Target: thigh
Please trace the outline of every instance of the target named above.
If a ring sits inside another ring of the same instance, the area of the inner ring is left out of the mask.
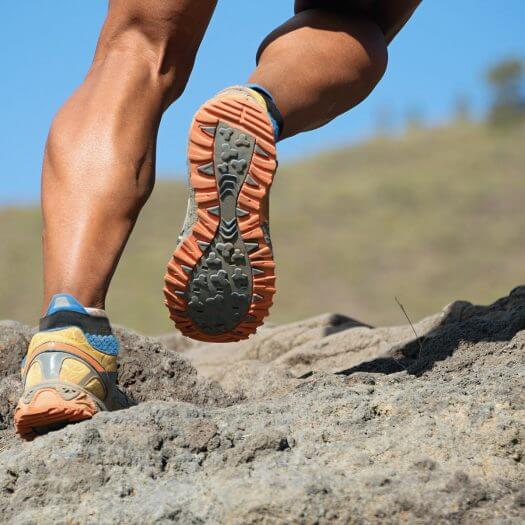
[[[379,26],[385,35],[388,42],[390,42],[408,20],[421,1],[422,0],[295,0],[295,9],[296,13],[300,12],[307,9],[332,9],[341,10],[367,16],[375,21]]]

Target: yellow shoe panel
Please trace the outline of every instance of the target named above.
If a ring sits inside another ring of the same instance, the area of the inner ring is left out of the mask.
[[[80,384],[85,377],[90,374],[90,370],[87,365],[86,365],[77,359],[70,358],[66,358],[62,363],[59,376],[60,380],[76,384]]]
[[[44,344],[55,344],[59,350],[60,343],[71,345],[76,347],[92,357],[102,365],[107,372],[117,372],[117,356],[106,354],[95,349],[90,345],[81,329],[77,327],[69,327],[62,330],[47,331],[38,333],[32,338],[27,355],[27,363],[31,362],[32,355],[38,347]]]
[[[92,378],[85,386],[84,388],[100,399],[103,400],[105,397],[105,391],[104,387],[99,379],[95,378]]]
[[[25,388],[29,388],[41,382],[43,377],[41,368],[40,363],[34,362],[30,368],[27,374],[25,384]]]

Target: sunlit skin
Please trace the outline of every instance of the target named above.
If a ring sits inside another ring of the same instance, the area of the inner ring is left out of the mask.
[[[51,126],[43,162],[42,185],[44,280],[44,306],[54,293],[70,293],[86,306],[104,308],[107,291],[122,252],[139,214],[154,186],[156,138],[162,114],[182,93],[192,70],[196,53],[216,5],[213,0],[111,0],[107,17],[101,32],[93,62],[82,84],[58,112]],[[297,0],[295,15],[267,37],[259,48],[257,66],[247,80],[261,85],[271,92],[283,117],[284,125],[281,139],[319,127],[352,108],[366,98],[381,78],[387,65],[387,45],[408,19],[420,0],[361,0],[331,1]]]

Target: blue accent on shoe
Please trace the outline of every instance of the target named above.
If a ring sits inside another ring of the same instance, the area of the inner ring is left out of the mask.
[[[258,92],[265,96],[271,103],[271,104],[280,117],[280,113],[277,108],[275,101],[272,95],[268,90],[261,86],[257,84],[247,84],[246,87],[253,90]],[[282,130],[282,126],[275,117],[271,107],[268,107],[268,115],[273,127],[274,133],[274,137],[276,141],[279,139]]]
[[[119,351],[119,342],[117,338],[113,335],[101,335],[85,333],[84,335],[91,346],[100,351],[106,354],[111,355],[118,355]]]
[[[272,124],[274,132],[274,138],[276,142],[279,139],[280,133],[281,132],[280,127],[278,123],[271,113],[268,113],[269,118]]]
[[[45,315],[48,316],[60,311],[73,311],[85,314],[87,314],[87,312],[80,302],[77,301],[72,295],[64,293],[65,294],[55,294],[52,298],[49,305]]]

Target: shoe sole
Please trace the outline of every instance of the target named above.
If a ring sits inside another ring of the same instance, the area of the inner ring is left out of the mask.
[[[21,399],[18,403],[14,415],[14,425],[16,433],[25,440],[30,441],[39,435],[61,428],[69,424],[79,422],[91,418],[99,410],[95,404],[85,392],[79,391],[76,396],[71,399],[64,399],[55,388],[47,387],[35,392],[28,404]]]
[[[197,219],[190,234],[179,243],[167,267],[164,291],[171,318],[184,335],[198,340],[210,342],[230,342],[245,339],[255,332],[269,312],[275,290],[275,266],[263,204],[270,190],[277,165],[273,127],[264,110],[255,102],[244,96],[232,96],[214,98],[204,104],[196,114],[190,129],[188,154],[190,175],[189,180],[195,196]]]

